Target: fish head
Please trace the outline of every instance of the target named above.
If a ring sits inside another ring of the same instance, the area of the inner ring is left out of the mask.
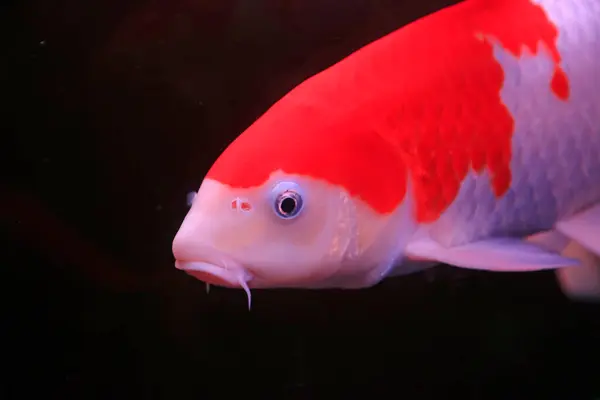
[[[307,287],[330,277],[356,254],[357,216],[355,203],[342,188],[312,178],[276,171],[263,185],[247,188],[236,188],[207,177],[203,181],[180,228],[173,241],[173,250],[178,268],[209,284],[228,287],[270,288],[275,287]]]
[[[398,247],[397,228],[406,225],[399,219],[405,218],[405,202],[407,171],[395,147],[375,131],[368,118],[342,101],[334,101],[332,96],[323,95],[322,85],[317,87],[313,78],[282,98],[232,142],[215,161],[204,178],[188,213],[174,239],[173,250],[177,267],[207,283],[226,287],[259,288],[293,287],[310,288],[358,286],[369,286],[370,279],[341,283],[339,277],[366,273],[375,266],[392,259]],[[382,108],[373,106],[374,114]]]

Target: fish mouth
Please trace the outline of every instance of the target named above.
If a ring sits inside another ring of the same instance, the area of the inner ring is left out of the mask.
[[[183,271],[199,280],[211,285],[220,286],[230,288],[242,288],[245,292],[247,296],[249,310],[251,307],[251,292],[248,283],[252,280],[253,276],[247,270],[237,263],[221,261],[222,262],[215,262],[211,260],[202,261],[196,260],[175,260],[175,268]]]

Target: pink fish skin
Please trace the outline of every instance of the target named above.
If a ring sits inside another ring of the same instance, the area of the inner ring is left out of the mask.
[[[600,49],[600,2],[596,0],[467,0],[411,23],[363,48],[297,86],[276,103],[224,150],[206,175],[172,244],[177,268],[209,284],[245,289],[249,297],[252,288],[296,287],[301,288],[367,288],[388,277],[410,273],[441,262],[462,268],[496,271],[556,270],[562,290],[572,298],[600,299]]]

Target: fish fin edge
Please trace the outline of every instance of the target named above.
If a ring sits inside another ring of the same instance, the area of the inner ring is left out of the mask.
[[[600,257],[573,239],[560,254],[564,256],[576,259],[581,263],[581,267],[557,269],[555,272],[558,285],[565,296],[573,301],[591,303],[600,303]]]
[[[580,244],[596,256],[600,256],[600,204],[596,204],[568,218],[561,220],[556,223],[555,229],[559,232]]]
[[[557,270],[556,275],[559,286],[565,295],[572,300],[588,302],[600,302],[600,204],[596,204],[576,214],[556,223],[555,229],[570,240],[561,252],[562,255],[578,259],[582,265],[582,268]]]
[[[544,270],[575,266],[579,266],[580,262],[575,259],[569,258],[548,250],[537,244],[518,239],[508,238],[493,238],[458,246],[446,247],[430,238],[421,238],[408,244],[406,248],[406,256],[431,260],[461,268],[502,272],[519,272]]]

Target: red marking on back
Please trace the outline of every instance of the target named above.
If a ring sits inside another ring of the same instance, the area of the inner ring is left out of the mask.
[[[569,96],[569,83],[568,78],[566,74],[562,68],[557,67],[554,73],[551,83],[551,87],[553,91],[559,98],[563,100],[567,100]]]
[[[500,197],[508,190],[511,180],[510,161],[514,120],[499,97],[505,76],[502,68],[493,55],[492,38],[517,58],[526,50],[537,55],[541,43],[557,66],[550,86],[558,98],[565,99],[569,96],[568,79],[559,66],[560,55],[556,47],[557,29],[548,18],[543,9],[527,0],[471,0],[445,9],[406,26],[358,51],[338,64],[307,80],[285,96],[234,141],[213,166],[206,176],[234,187],[252,187],[262,185],[275,170],[315,177],[344,187],[351,195],[359,197],[380,213],[392,212],[405,196],[407,173],[411,176],[416,203],[416,215],[419,222],[433,221],[453,202],[469,169],[490,174],[494,193]]]

